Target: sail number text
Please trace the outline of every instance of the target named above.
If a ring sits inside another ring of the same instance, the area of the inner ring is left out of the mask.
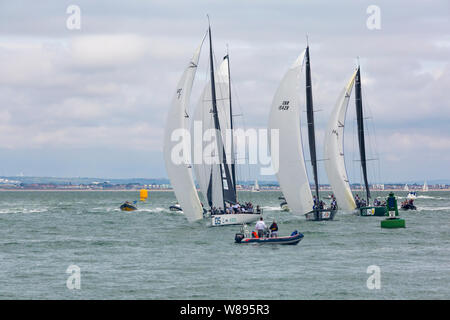
[[[283,101],[281,105],[279,106],[279,110],[288,110],[289,108],[289,101]]]

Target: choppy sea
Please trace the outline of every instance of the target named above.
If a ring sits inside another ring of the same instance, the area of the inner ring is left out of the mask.
[[[287,235],[296,229],[304,234],[304,239],[296,246],[274,246],[240,245],[234,243],[234,236],[240,226],[208,227],[206,221],[188,223],[183,214],[169,211],[168,207],[176,201],[173,192],[150,192],[148,202],[138,204],[138,210],[133,212],[121,212],[118,207],[126,200],[136,200],[139,192],[3,191],[0,195],[0,299],[450,299],[450,192],[418,192],[417,211],[399,212],[406,221],[406,229],[380,229],[380,217],[361,217],[340,211],[331,222],[308,222],[301,216],[279,210],[279,192],[240,192],[240,201],[250,201],[263,207],[265,220],[277,219],[281,234]],[[397,192],[401,201],[407,192]],[[378,192],[378,196],[386,196],[388,192]],[[68,273],[74,265],[76,273]]]

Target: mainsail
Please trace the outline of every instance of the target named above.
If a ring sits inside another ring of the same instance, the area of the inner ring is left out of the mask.
[[[188,156],[189,152],[189,140],[186,134],[180,137],[182,142],[174,141],[177,132],[185,133],[189,125],[189,118],[187,110],[190,96],[202,45],[200,45],[178,83],[176,91],[172,101],[172,105],[169,111],[164,136],[164,156],[167,173],[177,199],[185,215],[189,221],[201,220],[203,216],[203,210],[195,186],[192,175],[191,166],[191,160]],[[180,154],[174,154],[177,149],[177,147],[181,142],[182,148]],[[174,158],[182,156],[183,160],[181,163],[177,163]]]
[[[279,163],[274,167],[278,168],[276,175],[285,198],[291,210],[296,213],[304,214],[310,212],[313,206],[313,202],[305,165],[301,138],[300,121],[300,111],[301,99],[299,95],[300,91],[300,79],[302,72],[302,66],[306,51],[305,49],[297,59],[284,76],[275,94],[272,104],[269,119],[269,130],[278,130],[279,134],[279,155],[273,155],[276,149],[269,138],[272,161],[277,158]]]
[[[356,209],[356,204],[352,194],[345,166],[344,153],[344,127],[346,115],[352,89],[353,88],[357,72],[355,71],[346,87],[343,90],[338,99],[335,107],[332,112],[325,135],[324,148],[325,167],[329,182],[340,209],[350,211]]]

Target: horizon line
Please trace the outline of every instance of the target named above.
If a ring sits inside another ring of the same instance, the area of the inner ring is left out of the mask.
[[[0,175],[0,178],[13,179],[11,178],[18,179],[65,179],[69,180],[76,179],[82,179],[101,180],[105,181],[112,180],[168,180],[170,183],[170,179],[166,177],[129,177],[125,178],[103,177],[75,176],[44,176],[22,175]],[[439,178],[441,179],[421,180],[398,181],[382,182],[374,182],[370,183],[371,185],[384,184],[418,184],[420,185],[426,182],[428,185],[433,184],[450,184],[450,178]],[[256,180],[260,183],[274,183],[279,184],[276,178],[272,180],[255,179],[238,179],[238,181],[245,182],[253,182]],[[360,183],[356,182],[349,185],[358,185],[362,183]],[[321,185],[329,185],[329,182],[324,184],[318,184]]]

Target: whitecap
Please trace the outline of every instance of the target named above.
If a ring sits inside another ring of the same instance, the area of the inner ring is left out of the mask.
[[[417,207],[417,211],[450,211],[450,207]]]

